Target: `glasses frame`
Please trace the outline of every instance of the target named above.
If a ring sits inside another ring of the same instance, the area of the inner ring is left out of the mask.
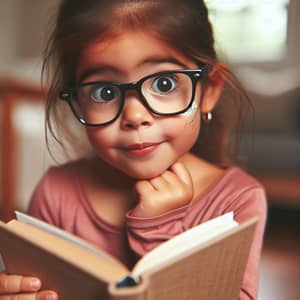
[[[186,69],[160,72],[149,75],[146,76],[137,81],[129,83],[119,83],[100,81],[94,81],[90,82],[82,83],[74,87],[67,88],[59,93],[59,98],[64,101],[68,103],[73,113],[77,119],[80,123],[86,126],[96,127],[103,126],[113,123],[121,114],[123,110],[126,98],[126,92],[129,90],[136,90],[144,106],[152,113],[161,116],[172,116],[180,114],[185,112],[190,109],[193,104],[195,96],[196,84],[198,81],[203,79],[207,73],[206,64],[196,69]],[[142,86],[145,81],[152,77],[173,74],[177,73],[182,74],[186,74],[190,79],[192,83],[192,91],[191,98],[187,107],[179,111],[170,113],[162,113],[157,111],[151,107],[144,96],[142,92]],[[112,120],[102,123],[95,124],[86,122],[78,113],[72,103],[73,96],[76,95],[78,89],[84,86],[98,84],[100,83],[108,83],[117,87],[118,87],[121,93],[121,98],[120,102],[119,109],[116,115]]]

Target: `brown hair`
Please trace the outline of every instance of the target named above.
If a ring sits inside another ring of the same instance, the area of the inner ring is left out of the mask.
[[[87,45],[96,40],[103,39],[127,28],[133,29],[142,28],[151,32],[158,38],[166,42],[192,60],[199,64],[205,63],[211,67],[215,67],[225,82],[222,98],[214,110],[212,123],[202,125],[199,139],[192,150],[204,159],[217,164],[223,163],[229,151],[227,140],[230,128],[239,129],[245,112],[251,108],[251,102],[238,80],[228,69],[218,62],[214,46],[213,31],[208,16],[208,12],[203,0],[184,0],[180,1],[166,0],[62,0],[59,8],[55,26],[45,52],[43,70],[43,78],[47,77],[49,80],[46,110],[46,127],[58,142],[63,146],[56,129],[53,128],[52,115],[59,129],[66,127],[66,119],[58,102],[58,95],[61,90],[75,83],[75,72],[80,55]],[[69,141],[73,144],[73,137],[68,130]]]

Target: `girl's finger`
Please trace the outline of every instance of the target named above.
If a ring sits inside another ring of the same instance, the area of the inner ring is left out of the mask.
[[[38,291],[41,287],[41,283],[39,279],[37,278],[31,277],[27,277],[16,275],[11,275],[3,274],[4,273],[0,274],[0,295],[2,294],[6,294],[24,292],[31,292]]]
[[[152,185],[154,189],[160,191],[158,190],[163,190],[167,189],[169,185],[168,184],[164,178],[162,177],[164,176],[161,176],[154,178],[150,180],[149,181],[151,185]]]
[[[57,293],[53,292],[55,291],[50,291],[47,290],[39,292],[36,294],[36,298],[33,300],[59,300]],[[21,300],[23,300],[22,298]]]
[[[0,295],[0,300],[58,300],[58,297],[56,293],[51,291],[41,291],[43,292],[33,293],[26,293],[18,294],[4,295]]]
[[[172,165],[170,169],[186,184],[190,186],[192,186],[192,178],[189,172],[185,166],[181,163],[180,162],[176,162],[176,163]]]
[[[134,190],[136,197],[138,198],[142,195],[150,193],[152,193],[154,190],[153,186],[151,185],[149,181],[145,180],[139,180],[141,181],[137,181],[135,185]]]
[[[164,179],[167,182],[171,185],[177,184],[181,180],[176,173],[170,170],[168,170],[166,171],[161,175]]]

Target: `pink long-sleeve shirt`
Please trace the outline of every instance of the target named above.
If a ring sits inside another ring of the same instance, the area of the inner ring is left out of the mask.
[[[31,201],[29,212],[34,216],[70,232],[98,246],[119,259],[130,268],[138,258],[161,243],[182,232],[196,225],[233,210],[236,222],[242,222],[254,216],[258,216],[260,221],[257,227],[240,293],[240,300],[257,299],[258,269],[266,217],[266,199],[264,189],[256,180],[237,167],[231,167],[226,170],[221,177],[202,194],[195,198],[192,202],[185,206],[156,217],[148,218],[138,218],[131,216],[129,211],[126,217],[126,226],[119,227],[105,221],[96,214],[89,202],[79,175],[74,169],[64,166],[50,168],[45,174],[36,188]]]

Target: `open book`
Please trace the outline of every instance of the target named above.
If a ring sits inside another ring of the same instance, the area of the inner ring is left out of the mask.
[[[108,254],[75,236],[60,229],[22,213],[16,212],[17,220],[13,220],[7,223],[0,223],[0,271],[5,271],[12,274],[20,274],[37,276],[43,281],[43,288],[57,290],[61,300],[94,300],[118,299],[129,300],[142,299],[146,300],[219,299],[237,299],[247,261],[257,219],[252,219],[240,225],[233,218],[233,213],[228,213],[197,226],[163,243],[148,253],[138,261],[134,268],[130,271],[120,262]]]

